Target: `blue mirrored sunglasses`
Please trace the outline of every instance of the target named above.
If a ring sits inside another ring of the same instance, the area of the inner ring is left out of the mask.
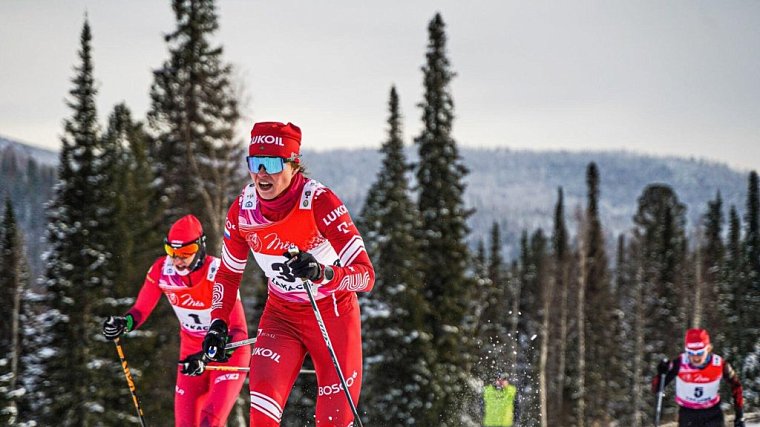
[[[263,165],[267,174],[276,174],[282,172],[284,168],[285,159],[278,157],[246,156],[249,171],[252,173],[258,173]]]
[[[686,349],[686,353],[690,356],[696,356],[698,357],[703,355],[706,353],[706,349],[694,350]]]

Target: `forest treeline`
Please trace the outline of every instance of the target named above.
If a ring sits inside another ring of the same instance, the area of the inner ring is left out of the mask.
[[[653,183],[642,189],[630,229],[610,245],[599,215],[601,174],[593,161],[585,170],[587,193],[585,206],[567,212],[562,187],[556,189],[553,228],[522,230],[519,255],[507,260],[502,254],[504,232],[496,222],[487,236],[471,236],[463,197],[467,172],[452,134],[456,114],[450,85],[455,73],[448,59],[445,23],[438,13],[428,24],[428,40],[422,68],[423,98],[418,105],[422,131],[412,139],[419,157],[413,163],[406,158],[399,95],[393,86],[389,89],[387,135],[380,150],[383,160],[360,212],[353,212],[377,272],[374,291],[361,295],[365,372],[359,409],[367,425],[463,426],[480,424],[479,392],[499,373],[507,373],[520,390],[523,426],[650,425],[654,398],[647,386],[658,361],[681,351],[685,328],[700,326],[710,330],[716,350],[736,367],[744,383],[747,406],[760,405],[760,198],[757,173],[748,175],[746,206],[724,206],[720,192],[702,209],[702,222],[688,230],[685,206],[667,183]],[[64,121],[59,162],[55,176],[38,176],[32,164],[2,178],[49,183],[49,194],[5,195],[0,240],[0,309],[4,319],[0,333],[0,423],[4,425],[121,425],[138,422],[114,346],[100,335],[104,317],[124,312],[133,302],[149,264],[162,253],[161,240],[172,221],[189,212],[201,218],[213,253],[218,253],[224,214],[248,178],[242,158],[245,147],[233,130],[241,117],[230,65],[224,61],[222,48],[210,42],[219,25],[213,1],[173,0],[176,27],[166,35],[167,59],[153,70],[149,111],[144,119],[135,118],[126,104],[115,105],[103,122],[96,108],[98,88],[92,54],[93,31],[85,18]],[[171,425],[178,345],[176,319],[167,304],[160,304],[147,323],[122,341],[150,425]],[[283,425],[311,425],[316,388],[313,378],[303,377],[297,381],[283,416]],[[241,291],[251,329],[255,330],[267,290],[260,271],[249,261]],[[21,232],[18,218],[42,218],[45,253],[42,261],[25,259],[23,248],[37,241]],[[229,425],[247,425],[247,392],[244,388]],[[31,282],[30,264],[42,267],[38,283]],[[28,212],[43,203],[25,197],[49,199],[43,212]],[[471,251],[467,241],[480,242]]]

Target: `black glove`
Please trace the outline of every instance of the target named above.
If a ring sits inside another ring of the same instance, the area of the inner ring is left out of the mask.
[[[102,332],[106,339],[110,340],[114,340],[127,332],[132,331],[134,321],[131,314],[127,314],[126,316],[110,316],[104,321]]]
[[[743,419],[738,419],[738,418],[734,420],[734,427],[745,427],[745,423]]]
[[[658,375],[666,375],[670,368],[670,363],[668,359],[662,359],[659,363],[657,367],[657,371]]]
[[[226,324],[222,319],[217,319],[212,322],[202,344],[203,352],[210,361],[226,362],[229,358],[225,350],[226,345],[229,340],[228,334],[228,329]]]
[[[289,251],[283,254],[290,259],[286,263],[290,268],[293,275],[299,278],[312,281],[321,281],[324,277],[324,266],[318,262],[314,256],[307,252],[299,252],[295,255]]]
[[[190,376],[198,376],[202,374],[205,370],[205,366],[209,361],[205,353],[202,351],[197,353],[189,355],[184,359],[177,362],[182,365],[181,373]]]

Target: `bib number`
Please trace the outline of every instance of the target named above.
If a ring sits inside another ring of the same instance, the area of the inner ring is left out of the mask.
[[[292,273],[290,267],[284,263],[273,263],[271,266],[273,270],[277,273],[277,278],[283,281],[293,283],[296,281],[296,277]]]

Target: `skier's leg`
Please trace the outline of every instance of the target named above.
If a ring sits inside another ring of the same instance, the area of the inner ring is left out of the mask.
[[[679,407],[678,427],[723,427],[724,423],[723,414],[718,405],[711,408],[701,409],[694,409]]]
[[[190,376],[181,374],[181,367],[178,367],[174,402],[174,415],[176,427],[192,427],[198,425],[200,416],[200,409],[208,391],[208,384],[209,372],[206,372],[199,376]]]
[[[226,421],[244,383],[247,374],[242,372],[208,371],[203,375],[208,375],[209,391],[208,396],[201,409],[200,421],[199,425],[202,427],[221,427],[226,425]],[[229,361],[224,363],[213,363],[216,365],[225,366],[248,366],[250,362],[251,349],[250,346],[244,346],[239,348],[235,349]]]
[[[332,309],[319,311],[322,316],[340,366],[355,405],[358,405],[362,379],[362,351],[360,317],[359,307],[356,297],[352,296],[341,298],[339,304]],[[313,326],[307,323],[309,330],[307,347],[314,363],[317,376],[318,390],[316,413],[316,424],[323,426],[349,426],[354,421],[354,416],[342,386],[331,357],[317,324],[313,321]]]
[[[301,341],[297,338],[300,333],[298,325],[289,323],[289,319],[280,318],[265,310],[259,322],[257,340],[251,356],[249,377],[250,389],[250,425],[258,427],[279,426],[281,420],[283,409],[302,364],[305,356],[305,348]]]

